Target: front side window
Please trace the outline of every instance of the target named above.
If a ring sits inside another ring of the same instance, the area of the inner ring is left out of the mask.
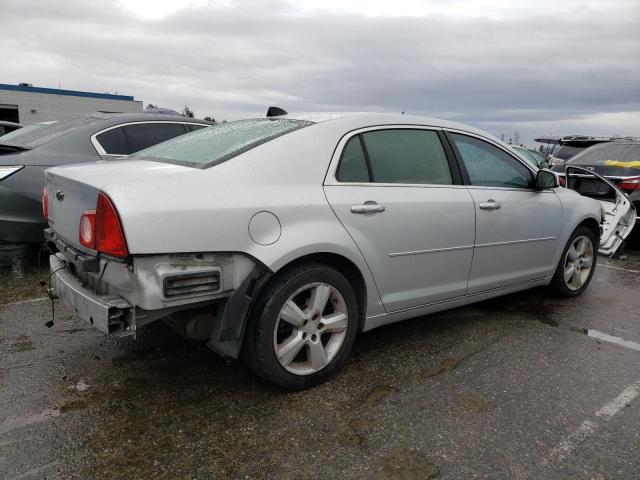
[[[453,133],[452,137],[468,173],[471,185],[477,186],[523,188],[531,188],[533,180],[530,170],[510,155],[497,147],[477,138]]]
[[[134,157],[145,159],[201,168],[205,168],[221,163],[278,137],[313,124],[312,122],[290,119],[275,119],[265,118],[257,119],[241,120],[217,124],[210,127],[201,129],[178,137],[138,152]]]
[[[336,178],[343,182],[363,182],[413,184],[452,184],[452,176],[447,158],[437,133],[432,131],[416,129],[389,129],[371,131],[352,137],[344,148]]]
[[[130,153],[134,153],[178,136],[185,134],[186,130],[184,125],[180,123],[138,123],[124,126],[124,130],[128,147]]]

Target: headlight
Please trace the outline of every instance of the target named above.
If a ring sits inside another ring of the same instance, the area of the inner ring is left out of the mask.
[[[15,165],[13,166],[0,166],[0,181],[6,178],[20,170],[25,167],[22,165]]]

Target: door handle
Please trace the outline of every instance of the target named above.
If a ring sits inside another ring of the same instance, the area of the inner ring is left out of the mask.
[[[364,204],[351,206],[351,212],[355,214],[377,213],[381,213],[386,210],[385,206],[376,204],[375,202],[367,202]]]
[[[484,202],[479,204],[479,208],[485,210],[496,210],[501,208],[501,204],[492,199],[490,199],[486,202]]]

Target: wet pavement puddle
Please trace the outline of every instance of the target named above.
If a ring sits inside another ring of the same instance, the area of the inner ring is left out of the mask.
[[[0,242],[0,305],[27,299],[44,296],[44,289],[39,283],[47,279],[48,269],[47,255],[40,253],[40,245],[16,244]]]

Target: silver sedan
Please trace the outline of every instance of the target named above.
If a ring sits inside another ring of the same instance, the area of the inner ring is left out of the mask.
[[[635,220],[634,208],[617,198],[614,216],[600,202],[559,186],[556,174],[535,168],[494,137],[468,126],[429,118],[378,114],[304,114],[235,121],[194,132],[144,150],[127,160],[53,168],[47,171],[43,210],[50,226],[45,235],[56,253],[51,256],[52,293],[76,311],[78,316],[109,335],[132,335],[149,323],[162,319],[188,338],[206,341],[208,346],[227,358],[242,358],[255,373],[284,388],[301,389],[320,383],[343,365],[358,333],[394,322],[538,286],[548,286],[561,295],[572,298],[585,292],[594,272],[600,242],[608,245],[625,236]]]

